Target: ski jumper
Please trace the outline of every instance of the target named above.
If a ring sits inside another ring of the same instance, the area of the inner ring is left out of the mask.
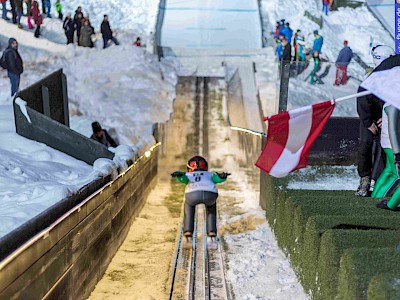
[[[186,172],[183,176],[175,178],[180,182],[186,184],[185,197],[184,222],[184,232],[188,232],[193,233],[194,228],[195,208],[197,204],[205,204],[206,210],[206,219],[207,235],[211,232],[217,233],[217,223],[216,225],[217,211],[216,202],[218,195],[216,184],[226,181],[226,179],[221,179],[216,173],[205,171],[195,171],[193,172]]]

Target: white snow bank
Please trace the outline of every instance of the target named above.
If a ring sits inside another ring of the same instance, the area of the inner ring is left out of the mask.
[[[0,105],[0,212],[1,223],[0,230],[0,237],[6,234],[80,188],[98,177],[91,167],[85,163],[40,143],[23,138],[15,133],[14,116],[11,103],[6,105]]]

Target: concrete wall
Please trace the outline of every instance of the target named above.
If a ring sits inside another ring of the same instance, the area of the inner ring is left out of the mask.
[[[109,183],[76,206],[0,262],[0,299],[82,299],[87,298],[104,273],[113,256],[125,238],[133,220],[139,213],[145,202],[147,196],[155,182],[157,171],[157,159],[158,147],[153,147],[150,152],[150,157],[142,156],[125,172],[115,180]]]

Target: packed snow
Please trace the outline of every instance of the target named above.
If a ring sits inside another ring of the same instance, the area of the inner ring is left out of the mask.
[[[91,134],[90,122],[97,120],[107,129],[115,129],[119,142],[131,147],[116,149],[124,158],[130,156],[140,147],[153,142],[151,128],[153,123],[167,120],[171,112],[175,89],[177,65],[172,61],[158,61],[157,57],[141,48],[132,47],[132,43],[136,36],[142,36],[148,44],[152,42],[150,32],[154,31],[158,1],[121,1],[91,0],[82,5],[84,15],[88,15],[97,32],[104,14],[108,14],[111,26],[122,45],[101,49],[101,37],[97,34],[96,48],[90,49],[64,45],[65,38],[59,19],[45,19],[42,28],[42,38],[35,39],[32,32],[27,30],[26,18],[21,19],[25,29],[20,30],[14,25],[0,19],[0,44],[3,51],[9,37],[15,37],[20,43],[19,51],[24,61],[25,70],[21,79],[21,89],[62,67],[68,79],[68,89],[70,100],[71,128],[87,136]],[[97,177],[114,172],[116,167],[122,161],[98,160],[93,167],[43,145],[18,136],[15,132],[11,101],[9,94],[10,86],[5,71],[1,69],[0,74],[0,185],[0,212],[2,220],[1,236]],[[284,18],[291,23],[292,29],[300,28],[307,39],[307,44],[312,45],[312,31],[318,29],[324,37],[323,55],[331,62],[335,60],[345,38],[350,46],[366,63],[371,63],[369,42],[391,45],[395,42],[365,7],[353,9],[343,8],[322,17],[324,24],[322,28],[304,15],[305,10],[317,17],[322,16],[316,1],[300,0],[283,1],[279,0],[262,0],[262,11],[266,30],[273,31],[276,20]],[[266,223],[252,231],[226,237],[227,244],[238,251],[227,256],[231,268],[227,275],[229,279],[236,287],[235,294],[238,299],[280,299],[289,292],[293,300],[306,298],[287,260],[279,249],[270,229]],[[321,86],[311,88],[303,79],[293,79],[290,84],[296,97],[290,97],[289,107],[298,107],[354,92],[357,83],[352,83],[342,89],[334,87],[330,81]],[[330,186],[353,189],[357,183],[348,179],[357,179],[354,166],[328,178],[318,178],[306,184],[293,179],[289,184],[289,188],[305,187],[313,189]],[[269,56],[262,66],[266,80],[274,78],[273,70],[277,70],[277,63]],[[63,1],[64,13],[73,12],[81,2],[76,0]],[[359,80],[365,74],[356,63],[348,72]],[[336,110],[347,115],[355,115],[355,103],[350,101],[346,108]],[[254,212],[254,201],[248,204],[247,209],[262,218],[266,218],[261,210]],[[263,287],[267,281],[271,292],[268,297],[265,293]],[[312,175],[315,170],[311,168],[295,173],[307,172]],[[266,262],[272,262],[274,268],[265,269]]]

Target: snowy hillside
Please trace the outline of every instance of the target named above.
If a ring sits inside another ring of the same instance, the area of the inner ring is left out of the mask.
[[[0,42],[2,51],[11,36],[19,41],[19,51],[24,63],[24,72],[21,77],[21,90],[62,67],[67,77],[70,104],[71,128],[87,136],[91,135],[91,122],[98,120],[106,129],[113,128],[120,143],[130,145],[135,150],[144,145],[153,143],[152,132],[153,123],[167,120],[172,110],[172,101],[175,96],[176,77],[173,65],[159,62],[156,56],[146,52],[145,48],[132,47],[132,37],[122,30],[118,36],[122,46],[111,46],[103,51],[101,46],[92,49],[79,47],[75,45],[65,45],[65,38],[62,28],[62,23],[57,19],[44,19],[42,38],[35,39],[32,32],[25,27],[22,31],[10,23],[0,19]],[[99,171],[86,164],[41,144],[22,138],[15,133],[15,129],[10,94],[10,84],[5,70],[0,69],[0,150],[1,154],[0,165],[0,213],[3,219],[0,237],[45,209],[99,176]],[[22,17],[22,24],[26,25],[26,18]]]

